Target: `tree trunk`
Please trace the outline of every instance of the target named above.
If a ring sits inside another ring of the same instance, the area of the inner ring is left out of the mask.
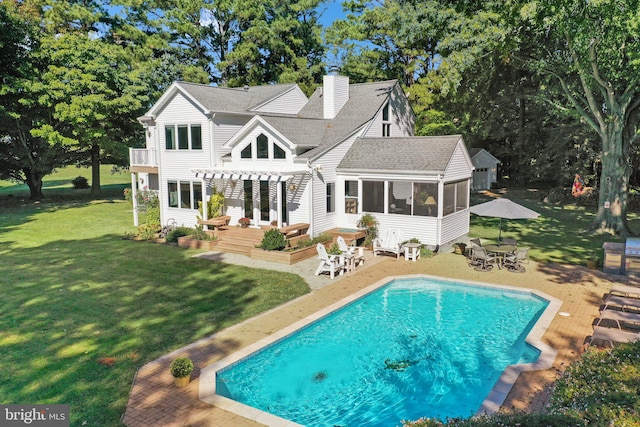
[[[27,178],[25,183],[28,185],[30,192],[30,199],[36,201],[43,199],[42,187],[43,187],[42,177],[35,173],[31,170],[23,170]]]
[[[603,137],[602,170],[599,188],[598,212],[593,225],[596,232],[618,235],[624,238],[631,234],[627,221],[628,193],[628,185],[630,173],[629,158],[626,152],[622,126],[618,125],[614,122],[609,124],[609,128]]]
[[[91,166],[92,170],[91,189],[91,195],[101,195],[100,169],[101,162],[100,155],[100,147],[98,144],[94,143],[91,148]]]

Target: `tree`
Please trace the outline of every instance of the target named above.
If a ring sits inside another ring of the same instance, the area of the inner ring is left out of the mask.
[[[32,15],[30,10],[11,3],[0,3],[0,179],[7,179],[25,183],[30,188],[30,199],[37,200],[42,198],[42,178],[51,173],[56,168],[71,164],[75,159],[61,141],[47,141],[33,134],[31,130],[34,125],[47,125],[49,115],[47,110],[33,102],[28,89],[29,81],[40,76],[45,63],[38,62],[34,56],[39,47],[37,19]]]
[[[538,39],[544,40],[535,56],[528,61],[532,68],[558,82],[568,102],[555,104],[559,109],[570,109],[598,134],[602,147],[598,213],[593,226],[598,231],[628,236],[630,232],[627,222],[628,195],[632,148],[640,136],[640,2],[636,0],[606,0],[585,2],[580,0],[539,0],[525,4],[519,11],[538,32]]]

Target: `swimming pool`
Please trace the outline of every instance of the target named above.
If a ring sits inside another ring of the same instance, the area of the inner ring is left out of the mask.
[[[320,313],[305,322],[298,331],[288,330],[249,357],[241,356],[215,367],[217,374],[212,377],[203,373],[200,382],[214,380],[218,399],[239,401],[246,415],[254,412],[245,410],[250,406],[309,427],[340,425],[396,426],[403,419],[414,419],[424,416],[441,418],[473,415],[481,408],[492,409],[485,401],[488,395],[493,395],[493,404],[499,406],[506,394],[505,384],[515,382],[513,365],[531,369],[540,364],[539,351],[524,341],[532,329],[536,329],[533,341],[540,338],[543,331],[533,325],[542,317],[549,321],[549,306],[560,307],[555,302],[526,290],[457,282],[445,279],[420,276],[389,280],[354,297],[353,301],[343,301],[342,308],[330,314]],[[549,364],[549,349],[535,341],[535,346],[544,350],[543,364]]]

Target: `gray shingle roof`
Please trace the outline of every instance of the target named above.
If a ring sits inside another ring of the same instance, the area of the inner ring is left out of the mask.
[[[458,143],[461,139],[461,135],[450,135],[446,136],[383,138],[358,138],[337,167],[337,171],[357,170],[361,171],[368,170],[382,172],[387,171],[391,172],[418,173],[444,173]]]
[[[335,143],[340,141],[372,119],[388,99],[394,87],[399,83],[395,80],[379,82],[355,84],[349,85],[349,99],[333,120],[323,119],[323,107],[322,86],[317,89],[297,116],[260,114],[262,118],[273,126],[291,141],[300,147],[312,149],[299,157],[310,157]],[[248,89],[217,87],[191,83],[180,82],[177,84],[210,111],[223,112],[250,113],[251,108],[290,90],[295,84],[253,86]]]
[[[321,145],[315,150],[310,151],[306,155],[311,156],[325,147],[343,139],[351,133],[372,119],[388,99],[394,87],[399,83],[395,80],[379,82],[355,84],[349,84],[349,99],[336,116],[325,129]],[[322,119],[323,115],[323,106],[322,87],[318,87],[314,92],[307,103],[299,113],[299,117]]]
[[[242,88],[237,88],[217,87],[200,84],[181,82],[176,83],[210,111],[219,112],[225,112],[248,113],[252,108],[269,100],[291,89],[296,84],[280,84],[274,85],[252,86],[246,89]]]

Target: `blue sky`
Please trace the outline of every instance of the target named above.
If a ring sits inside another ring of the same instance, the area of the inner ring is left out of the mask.
[[[320,13],[319,22],[325,27],[330,26],[336,18],[343,18],[344,14],[342,10],[341,0],[329,0],[319,7],[318,10]]]

